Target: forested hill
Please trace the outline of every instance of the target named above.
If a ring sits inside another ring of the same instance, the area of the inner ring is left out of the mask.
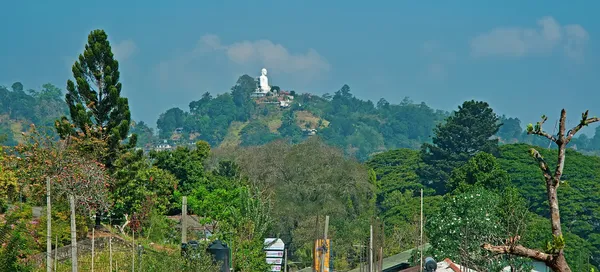
[[[259,99],[250,97],[256,88],[255,78],[245,75],[240,77],[230,92],[214,96],[206,92],[200,100],[190,102],[188,111],[178,108],[172,108],[161,114],[157,122],[158,136],[163,143],[165,139],[171,144],[184,144],[199,140],[205,140],[213,146],[244,146],[261,145],[280,138],[286,138],[295,143],[307,138],[314,134],[320,137],[328,144],[342,148],[348,154],[353,155],[361,161],[376,153],[395,148],[419,149],[422,143],[430,141],[435,127],[448,116],[448,112],[433,109],[424,103],[415,103],[406,97],[400,104],[392,104],[382,98],[376,104],[369,100],[365,101],[357,98],[352,94],[349,86],[345,85],[333,94],[326,94],[319,96],[307,93],[297,95],[292,91],[293,99],[289,107],[282,107],[278,104],[264,102],[282,100],[276,96]],[[520,142],[548,147],[548,142],[541,138],[527,135],[519,119],[500,116],[501,125],[497,135],[501,143],[511,143]],[[582,135],[569,145],[585,153],[597,153],[600,149],[600,134],[599,130],[593,138]],[[143,124],[136,131],[142,144],[155,142],[149,128]]]
[[[69,112],[67,104],[65,102],[65,95],[61,89],[49,83],[42,85],[41,90],[29,89],[25,90],[24,85],[20,82],[15,82],[9,87],[0,85],[0,145],[13,146],[22,141],[22,132],[28,131],[31,125],[35,125],[38,131],[41,131],[50,136],[58,136],[55,127],[54,122],[64,116],[68,116]],[[139,134],[144,136],[141,146],[154,138],[153,133],[143,122],[137,124],[133,122],[131,132]]]
[[[40,90],[29,89],[25,91],[22,83],[16,82],[9,88],[0,85],[0,144],[11,145],[15,145],[21,138],[21,132],[28,130],[31,124],[37,125],[38,129],[48,132],[52,135],[54,132],[54,121],[60,117],[67,114],[68,110],[63,93],[60,89],[51,84],[44,84]]]

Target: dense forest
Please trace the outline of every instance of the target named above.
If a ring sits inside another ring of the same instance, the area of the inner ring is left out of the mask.
[[[519,250],[526,247],[565,272],[563,258],[573,271],[590,271],[600,266],[600,156],[600,128],[592,138],[575,132],[597,120],[584,114],[579,125],[567,132],[561,124],[557,132],[545,132],[542,126],[546,119],[522,129],[521,120],[498,115],[485,101],[466,101],[453,112],[440,111],[406,99],[396,106],[382,99],[375,104],[355,98],[346,84],[332,95],[295,94],[290,108],[261,102],[251,96],[257,81],[248,75],[241,76],[230,92],[213,96],[209,93],[190,103],[188,112],[175,107],[161,114],[157,122],[158,134],[144,122],[132,122],[128,99],[121,95],[119,64],[114,58],[106,32],[97,29],[88,36],[88,44],[73,66],[73,79],[67,80],[65,92],[48,83],[39,90],[25,90],[20,82],[0,89],[0,131],[3,143],[0,152],[0,240],[5,241],[0,250],[0,271],[40,271],[32,256],[46,251],[46,216],[35,218],[33,208],[46,205],[46,181],[51,182],[52,206],[51,217],[52,231],[60,246],[71,244],[69,197],[77,198],[77,239],[85,239],[91,230],[109,229],[123,238],[136,237],[146,250],[160,254],[143,257],[151,264],[182,265],[169,262],[180,257],[169,254],[180,247],[180,231],[169,217],[182,213],[182,196],[187,197],[188,210],[204,226],[210,226],[212,235],[204,240],[199,232],[190,233],[191,238],[200,239],[204,246],[217,238],[232,245],[234,271],[267,271],[262,244],[266,237],[280,237],[285,243],[294,269],[312,265],[312,250],[325,216],[329,216],[329,234],[335,271],[347,271],[358,266],[369,237],[369,225],[376,226],[374,245],[387,257],[419,246],[420,191],[424,193],[425,239],[431,246],[425,254],[440,260],[447,258],[479,271],[497,271],[506,266],[522,269],[531,266],[530,257]],[[180,271],[212,271],[211,262],[200,262],[195,268],[179,267]],[[152,148],[165,140],[176,147],[165,150]],[[553,210],[556,197],[560,199],[560,215]],[[551,174],[549,166],[564,165]],[[316,135],[307,134],[306,129],[316,129]],[[549,197],[561,185],[555,198]]]

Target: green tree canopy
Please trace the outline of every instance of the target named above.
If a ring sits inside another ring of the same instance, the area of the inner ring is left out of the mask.
[[[445,192],[445,183],[448,182],[451,171],[455,168],[460,166],[477,153],[481,151],[496,155],[498,146],[498,139],[492,139],[501,125],[498,124],[498,117],[489,106],[487,102],[472,101],[465,101],[444,123],[437,125],[434,131],[433,143],[424,143],[421,148],[422,158],[425,164],[418,171],[419,175],[425,183],[434,188],[440,193]]]
[[[466,163],[460,167],[452,171],[449,182],[447,184],[448,191],[464,192],[473,187],[480,187],[497,192],[502,191],[510,185],[510,178],[507,172],[500,166],[495,157],[490,154],[484,152],[480,152],[473,157]]]

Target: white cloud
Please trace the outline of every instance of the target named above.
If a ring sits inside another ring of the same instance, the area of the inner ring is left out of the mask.
[[[197,54],[218,53],[223,54],[232,62],[239,65],[248,65],[263,66],[278,73],[289,74],[301,74],[311,76],[329,71],[331,67],[327,61],[313,49],[309,49],[304,53],[292,53],[287,48],[280,44],[276,44],[269,40],[242,41],[229,44],[223,44],[218,36],[212,34],[208,34],[201,37],[194,52]]]
[[[125,40],[120,42],[113,45],[112,46],[112,50],[116,60],[120,61],[124,61],[130,57],[137,51],[137,47],[135,43],[131,40]]]
[[[331,68],[327,60],[313,49],[307,49],[303,52],[292,52],[284,46],[268,40],[241,41],[230,43],[224,43],[218,35],[208,34],[201,37],[192,49],[176,53],[168,59],[160,61],[155,68],[157,83],[168,87],[171,91],[176,90],[183,93],[196,92],[198,88],[203,88],[202,92],[208,89],[212,92],[220,92],[227,89],[240,75],[245,74],[259,77],[261,68],[267,68],[269,73],[270,81],[279,86],[287,88],[303,88],[321,80]]]
[[[581,60],[587,43],[589,39],[588,33],[582,26],[575,24],[561,26],[554,18],[549,16],[538,19],[536,28],[518,27],[502,27],[493,29],[472,39],[470,43],[472,56],[477,57],[495,56],[522,57],[529,55],[542,54],[547,54],[551,53],[558,48],[562,48],[566,56],[574,59]]]

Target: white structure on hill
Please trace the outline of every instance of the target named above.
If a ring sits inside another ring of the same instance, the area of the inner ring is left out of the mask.
[[[266,68],[262,68],[261,72],[261,76],[259,77],[260,87],[260,92],[265,93],[269,92],[271,91],[271,87],[269,85],[267,74],[267,70]]]

